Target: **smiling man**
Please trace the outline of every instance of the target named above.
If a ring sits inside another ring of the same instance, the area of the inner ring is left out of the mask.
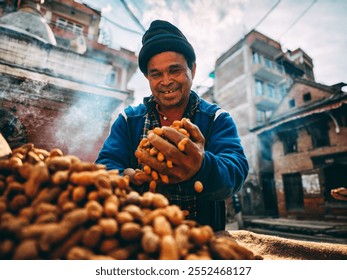
[[[147,176],[141,176],[134,170],[140,168],[138,160],[156,170],[160,173],[168,176],[170,183],[157,186],[156,191],[164,194],[169,200],[171,204],[175,204],[188,213],[186,218],[194,220],[203,225],[210,225],[215,231],[224,230],[225,226],[225,199],[239,190],[247,176],[249,167],[238,134],[236,126],[230,115],[215,104],[211,104],[201,98],[191,89],[196,69],[196,59],[194,49],[177,27],[166,21],[158,20],[152,22],[142,39],[142,48],[139,54],[139,68],[148,80],[152,94],[144,99],[144,103],[136,107],[128,106],[112,125],[110,133],[99,154],[96,162],[107,165],[107,169],[117,169],[123,174],[129,176],[132,186],[140,192],[147,191],[151,178]],[[173,166],[169,168],[157,160],[144,149],[138,148],[139,143],[144,137],[171,162]],[[189,119],[182,124],[191,136],[184,151],[180,151],[177,146],[182,139],[182,134],[169,127],[174,121],[184,118]],[[153,133],[147,133],[155,127],[163,127],[164,136],[168,141]],[[203,190],[198,194],[194,189],[194,184],[197,180],[203,183]]]

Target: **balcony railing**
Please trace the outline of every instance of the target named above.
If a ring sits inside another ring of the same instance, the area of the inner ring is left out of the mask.
[[[285,71],[283,65],[281,65],[277,63],[258,54],[256,56],[254,53],[253,58],[253,71],[254,75],[255,75],[262,79],[276,83],[280,82],[285,76]]]

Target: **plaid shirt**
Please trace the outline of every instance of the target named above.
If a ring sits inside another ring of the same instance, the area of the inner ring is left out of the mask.
[[[175,204],[179,206],[182,210],[186,210],[190,213],[185,217],[188,219],[196,219],[196,196],[187,195],[185,188],[181,187],[180,184],[170,185],[157,185],[157,192],[164,194],[169,200],[171,204]],[[161,127],[160,119],[159,114],[156,108],[156,102],[153,95],[149,96],[151,97],[144,98],[144,103],[147,108],[147,113],[145,117],[143,132],[141,138],[147,137],[148,131],[156,127]],[[187,118],[194,122],[194,115],[200,102],[196,96],[191,94],[188,104],[184,112],[182,117]]]

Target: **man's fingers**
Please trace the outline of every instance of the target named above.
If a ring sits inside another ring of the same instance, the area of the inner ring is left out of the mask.
[[[176,144],[177,144],[176,140],[169,138],[165,133],[166,129],[164,129],[164,135],[170,142],[167,141],[167,140],[162,137],[157,135],[154,133],[150,133],[147,137],[151,144],[160,151],[166,150],[167,149],[174,148],[173,144],[172,143]],[[177,132],[176,130],[176,134],[178,134]],[[175,139],[177,138],[176,136]]]
[[[182,121],[184,127],[188,132],[190,134],[190,138],[194,141],[192,142],[200,143],[204,143],[205,140],[198,126],[197,126],[192,123],[187,119],[184,118]]]
[[[123,175],[129,176],[130,179],[133,184],[138,186],[144,184],[142,183],[148,182],[151,180],[150,176],[149,176],[142,171],[140,170],[135,170],[131,168],[128,168],[124,170]]]
[[[166,162],[160,161],[155,157],[151,156],[148,152],[143,149],[140,149],[140,148],[135,151],[135,156],[139,159],[142,164],[148,165],[152,168],[156,170],[161,173],[164,172],[167,168]]]
[[[199,156],[200,152],[199,147],[203,147],[204,143],[204,138],[199,129],[194,125],[189,122],[190,126],[187,125],[191,132],[195,134],[196,143],[189,138],[175,129],[170,127],[164,127],[163,130],[164,136],[166,139],[154,133],[150,133],[147,138],[152,145],[163,154],[164,154],[166,158],[177,164],[182,163],[182,160],[186,160],[185,156],[182,153],[186,155]]]
[[[148,134],[148,139],[153,146],[165,156],[165,158],[175,163],[180,162],[182,159],[182,155],[177,148],[178,142],[185,138],[188,139],[174,129],[170,129],[172,130],[167,134],[174,137],[170,138],[166,135],[165,136],[166,139],[153,133]]]
[[[142,184],[146,182],[150,182],[152,178],[144,172],[142,171],[137,171],[136,173],[135,171],[134,177],[134,181],[140,184]]]

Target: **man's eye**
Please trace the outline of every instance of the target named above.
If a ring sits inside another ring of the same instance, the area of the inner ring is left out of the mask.
[[[180,74],[181,73],[181,69],[172,69],[171,71],[170,69],[170,74]]]
[[[151,76],[149,77],[153,78],[157,78],[161,76],[160,73],[153,73],[149,75]]]

